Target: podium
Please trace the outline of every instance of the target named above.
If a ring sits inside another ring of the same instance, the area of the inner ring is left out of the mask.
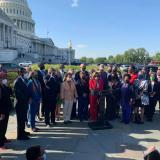
[[[108,96],[108,91],[96,91],[95,90],[94,95],[98,96],[98,120],[95,122],[89,122],[88,125],[92,130],[99,130],[112,129],[113,127],[109,122],[105,120],[105,98],[107,94]]]

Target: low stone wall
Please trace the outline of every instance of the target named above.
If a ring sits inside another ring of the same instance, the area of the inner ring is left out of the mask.
[[[0,62],[13,62],[18,56],[18,52],[16,50],[4,49],[0,49]]]

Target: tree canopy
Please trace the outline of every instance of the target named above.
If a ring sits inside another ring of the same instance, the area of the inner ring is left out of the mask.
[[[83,57],[79,60],[81,60],[81,62],[86,63],[97,63],[95,64],[104,63],[114,63],[123,64],[121,63],[126,64],[137,63],[142,64],[150,62],[152,59],[155,60],[156,60],[160,61],[160,52],[156,53],[156,55],[152,57],[149,56],[149,52],[144,48],[132,49],[134,48],[126,50],[123,54],[118,54],[114,56],[111,55],[107,57],[98,57],[95,59],[91,58]]]

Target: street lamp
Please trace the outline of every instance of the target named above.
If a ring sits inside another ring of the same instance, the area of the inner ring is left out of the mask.
[[[68,57],[69,65],[71,65],[71,60],[72,48],[72,41],[70,40],[68,44],[69,52],[68,53],[69,59]]]

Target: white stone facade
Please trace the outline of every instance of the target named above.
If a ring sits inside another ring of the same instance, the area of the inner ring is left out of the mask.
[[[33,19],[32,18],[32,13],[28,5],[27,0],[0,0],[0,55],[1,53],[0,62],[3,54],[8,52],[8,55],[14,54],[11,59],[6,57],[5,55],[6,61],[13,61],[16,56],[14,55],[25,55],[25,56],[30,58],[31,62],[33,60],[39,62],[39,61],[47,63],[70,63],[74,61],[75,57],[75,51],[71,47],[64,49],[59,48],[55,46],[51,38],[40,38],[35,35],[35,23]],[[3,51],[6,50],[5,52]]]

